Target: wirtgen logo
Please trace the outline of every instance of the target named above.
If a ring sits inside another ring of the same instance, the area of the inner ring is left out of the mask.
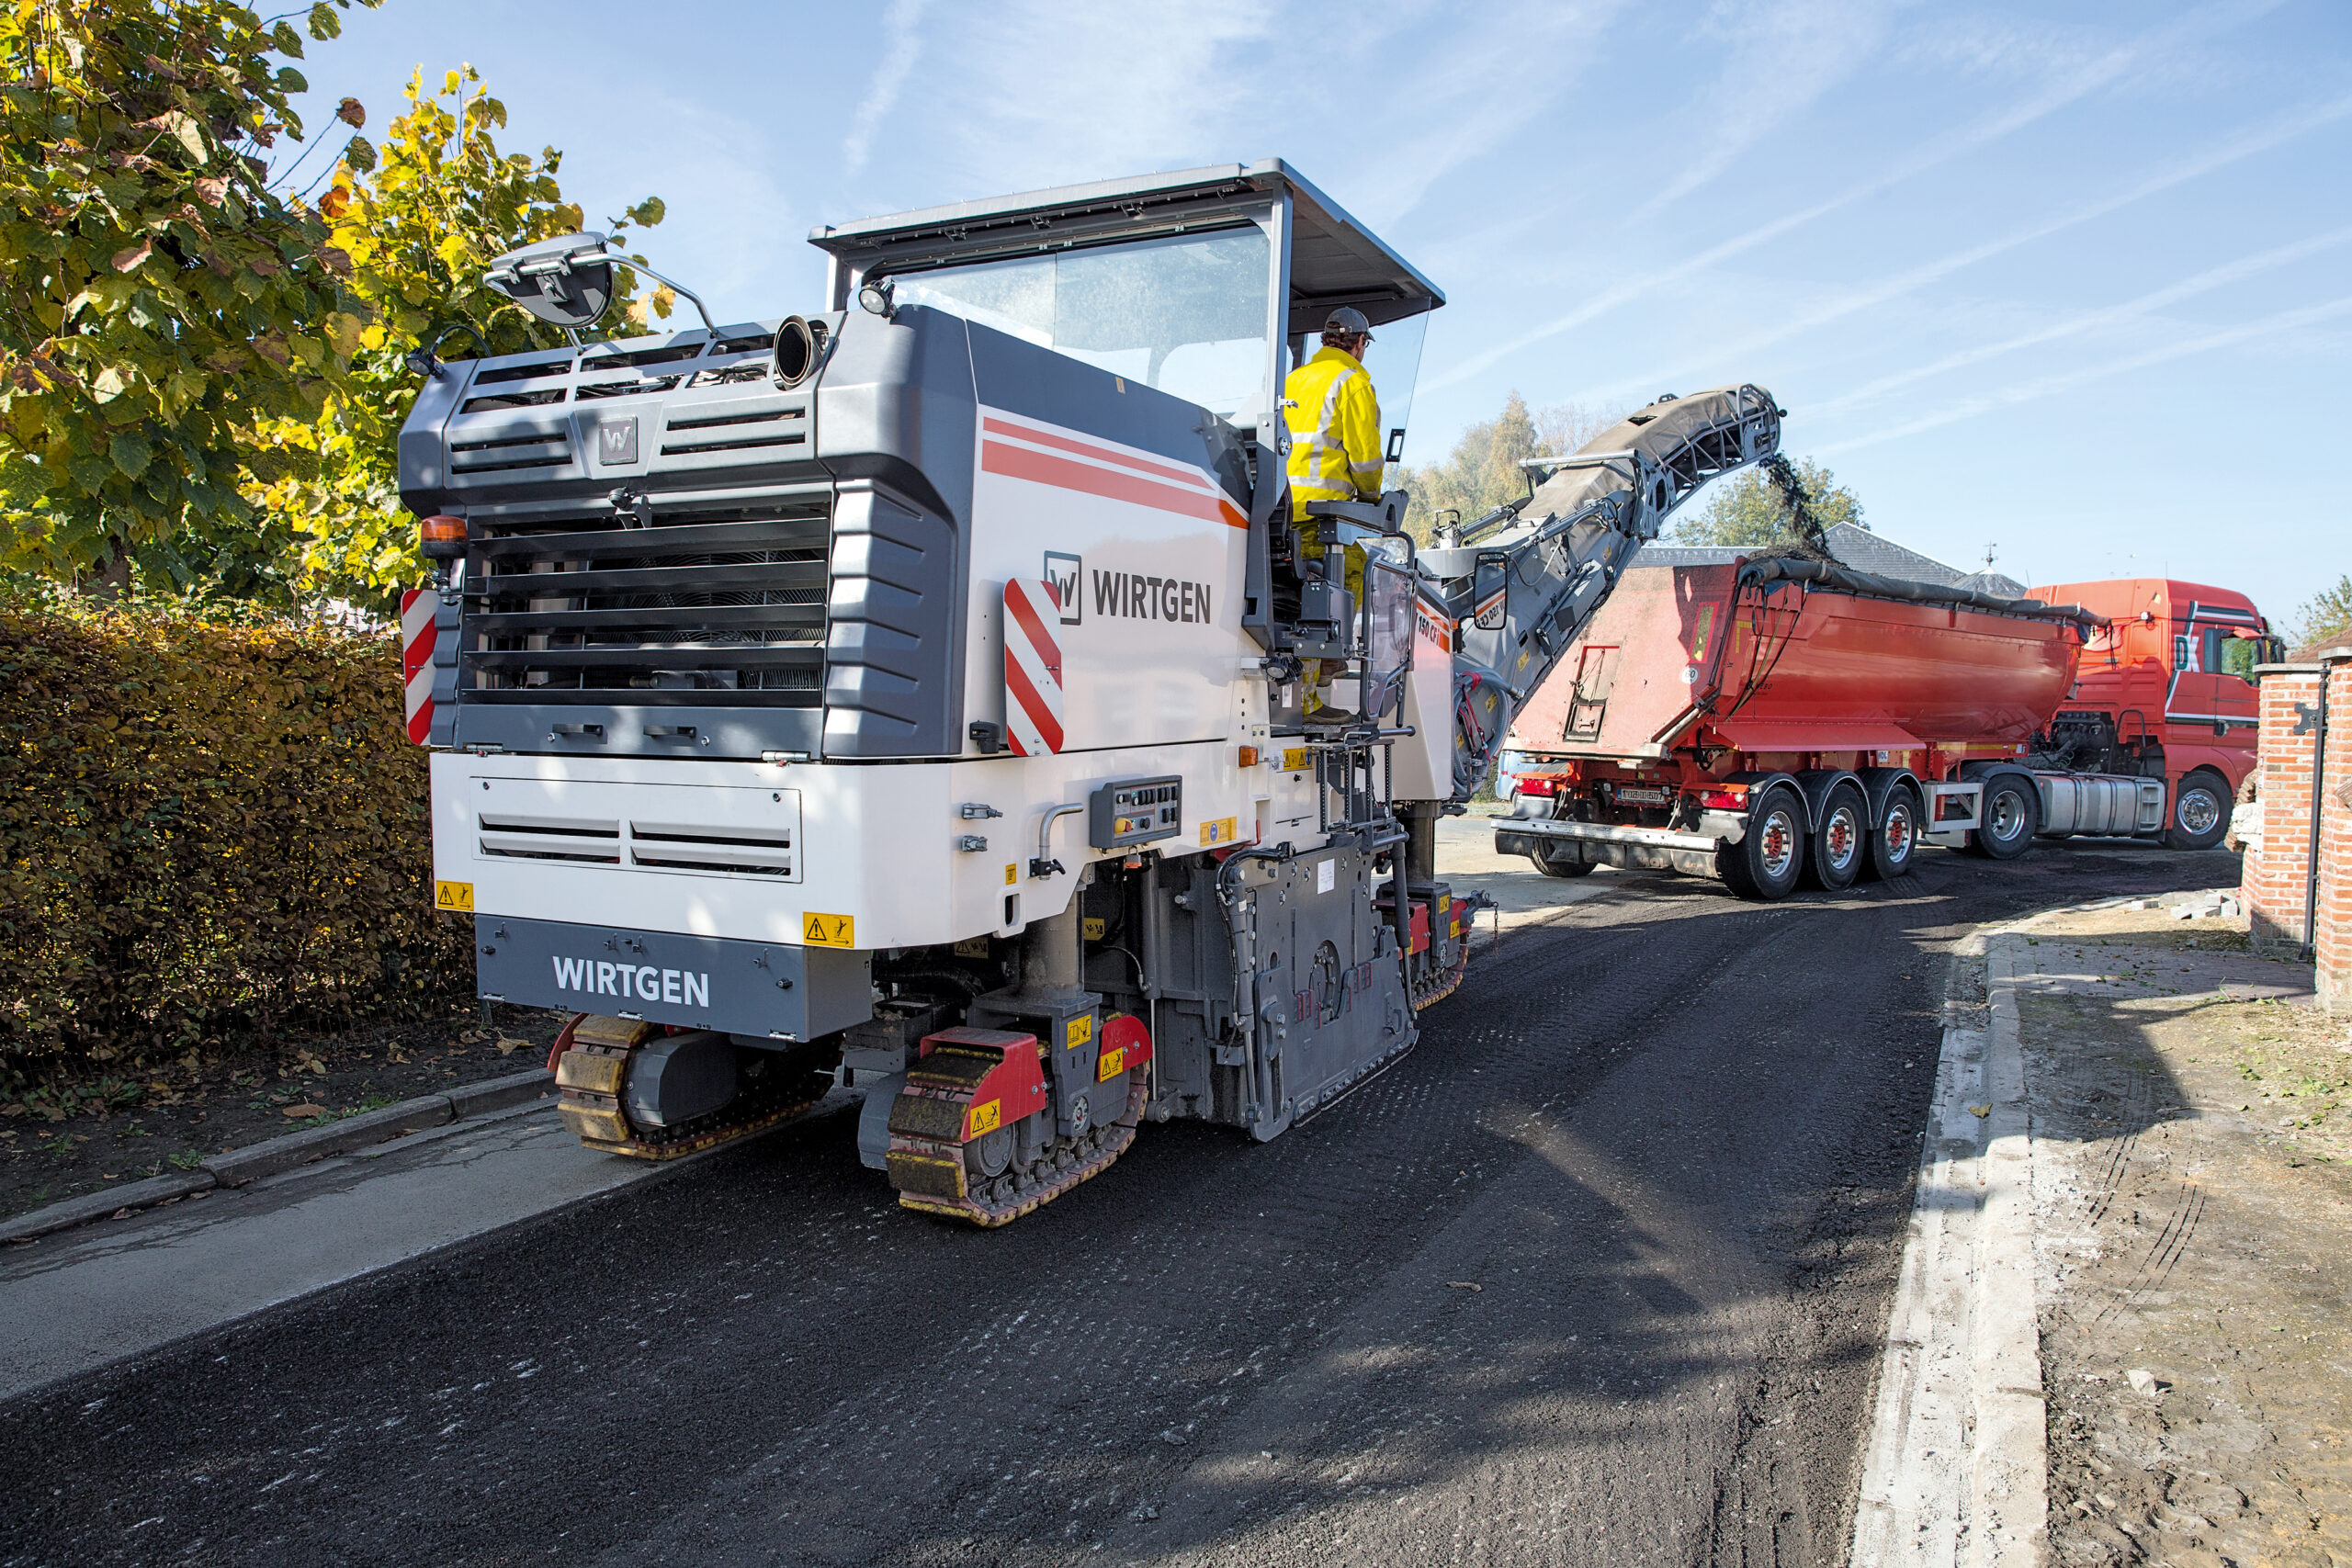
[[[1056,589],[1061,607],[1060,625],[1080,625],[1083,611],[1079,591],[1082,570],[1082,558],[1076,555],[1047,551],[1043,557],[1043,577]]]
[[[558,956],[552,958],[558,989],[707,1009],[709,1005],[708,974]]]

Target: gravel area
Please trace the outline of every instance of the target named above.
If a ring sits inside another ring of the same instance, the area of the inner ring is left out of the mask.
[[[2163,897],[2143,908],[2064,914],[2028,923],[2018,964],[2028,1089],[2033,1121],[2042,1352],[2050,1438],[2052,1552],[2055,1563],[2319,1568],[2352,1563],[2352,1322],[2344,1312],[2352,1275],[2344,1243],[2352,1211],[2352,1022],[2312,1007],[2310,967],[2253,957],[2241,919],[2177,920]]]

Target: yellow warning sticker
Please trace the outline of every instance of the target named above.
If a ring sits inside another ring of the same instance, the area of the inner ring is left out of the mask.
[[[1310,765],[1311,754],[1306,748],[1288,748],[1283,751],[1282,768],[1285,771],[1294,772],[1305,770]]]
[[[1105,1080],[1120,1073],[1124,1066],[1124,1048],[1104,1051],[1098,1060],[1098,1081]]]
[[[1106,921],[1103,918],[1087,917],[1082,919],[1083,939],[1090,942],[1098,942],[1103,939],[1106,929]]]
[[[967,1120],[967,1137],[978,1137],[994,1130],[1000,1125],[1001,1117],[1001,1100],[993,1100],[971,1107]]]
[[[954,946],[954,953],[959,957],[986,958],[990,955],[990,942],[987,937],[960,940]]]
[[[474,908],[474,888],[472,884],[466,882],[436,880],[435,900],[436,909],[453,912],[471,912]]]
[[[813,912],[804,915],[804,942],[810,945],[847,949],[855,947],[854,918],[843,915]]]
[[[1199,826],[1199,843],[1204,847],[1231,843],[1238,840],[1238,818],[1229,817],[1225,818],[1204,821]]]
[[[1009,863],[1004,866],[1004,885],[1008,886],[1016,886],[1016,869],[1014,864]]]
[[[1069,1020],[1066,1032],[1066,1046],[1075,1048],[1090,1042],[1093,1036],[1093,1016],[1089,1014]]]

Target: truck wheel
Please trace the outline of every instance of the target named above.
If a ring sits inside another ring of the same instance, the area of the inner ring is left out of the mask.
[[[1799,800],[1786,786],[1774,786],[1750,808],[1747,831],[1739,844],[1724,844],[1716,851],[1717,869],[1726,885],[1741,897],[1769,901],[1780,900],[1793,890],[1803,868],[1806,840]]]
[[[1917,796],[1907,785],[1896,784],[1890,790],[1881,825],[1871,833],[1864,874],[1871,880],[1887,881],[1913,872],[1917,844],[1918,805]]]
[[[1981,805],[1980,827],[1972,835],[1976,852],[1990,860],[2004,861],[2016,859],[2026,852],[2039,829],[2039,794],[2029,780],[2015,774],[2002,774],[1984,785]]]
[[[1826,796],[1819,823],[1807,840],[1804,872],[1807,883],[1827,891],[1841,891],[1854,885],[1867,858],[1869,831],[1866,803],[1859,788],[1850,783],[1841,783]]]
[[[2203,851],[2216,846],[2227,833],[2232,815],[2232,795],[2225,782],[2218,773],[2202,768],[2190,772],[2177,786],[2164,839],[2167,847],[2178,851]]]
[[[1589,874],[1594,869],[1594,863],[1583,860],[1575,851],[1539,841],[1536,848],[1531,852],[1530,858],[1535,866],[1544,876],[1557,878],[1574,878]]]

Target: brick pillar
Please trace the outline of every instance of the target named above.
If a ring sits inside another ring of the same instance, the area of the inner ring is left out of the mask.
[[[2316,992],[2320,1004],[2331,1012],[2352,1011],[2352,660],[2337,655],[2323,665],[2328,730],[2323,784],[2318,804],[2322,823],[2320,883],[2315,922]]]
[[[2314,748],[2318,728],[2321,665],[2275,664],[2258,668],[2260,706],[2258,770],[2262,830],[2259,851],[2245,857],[2242,879],[2256,951],[2284,956],[2299,951],[2305,942],[2304,916],[2310,854]],[[2352,738],[2340,730],[2330,736],[2332,752]]]

